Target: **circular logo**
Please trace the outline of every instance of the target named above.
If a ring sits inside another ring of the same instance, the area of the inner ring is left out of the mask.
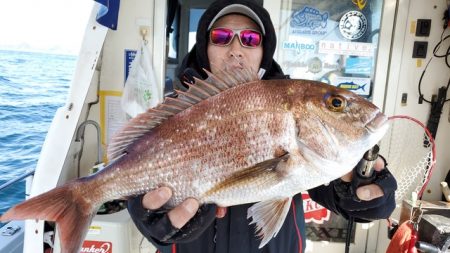
[[[322,70],[322,62],[319,57],[316,57],[309,59],[307,63],[308,65],[308,71],[315,74],[321,72]]]
[[[368,23],[366,18],[363,13],[362,13],[358,11],[350,11],[346,13],[345,13],[340,20],[339,27],[342,36],[348,39],[353,40],[361,38],[365,33],[367,30]]]

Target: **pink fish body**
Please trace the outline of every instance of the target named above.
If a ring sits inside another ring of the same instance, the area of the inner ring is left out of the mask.
[[[178,98],[169,98],[155,108],[134,118],[114,139],[108,150],[109,159],[114,161],[106,168],[91,176],[74,180],[43,194],[34,197],[12,208],[0,218],[1,221],[16,219],[39,219],[56,221],[60,233],[62,253],[78,253],[88,227],[99,206],[106,201],[144,193],[161,186],[169,186],[174,194],[169,204],[175,206],[188,197],[196,198],[201,203],[215,203],[223,207],[258,202],[248,210],[248,216],[257,226],[257,231],[261,238],[261,247],[274,237],[283,223],[289,209],[291,197],[300,192],[331,181],[349,172],[361,158],[363,153],[379,141],[387,130],[387,118],[371,103],[351,92],[318,82],[302,80],[276,80],[258,81],[249,70],[234,70],[209,76],[208,81],[197,80],[186,92],[178,92]]]

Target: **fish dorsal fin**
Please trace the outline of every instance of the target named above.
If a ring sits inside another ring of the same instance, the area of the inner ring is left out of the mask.
[[[196,78],[194,84],[186,83],[189,87],[187,91],[176,90],[177,98],[169,97],[165,98],[164,102],[130,120],[112,139],[108,147],[107,154],[109,162],[114,160],[124,153],[128,146],[144,135],[152,131],[152,129],[158,126],[168,118],[175,115],[208,98],[218,94],[223,91],[238,85],[258,80],[257,74],[252,70],[244,68],[235,68],[231,67],[231,63],[224,63],[224,69],[214,74],[206,70],[205,71],[208,75],[208,79],[204,80]]]

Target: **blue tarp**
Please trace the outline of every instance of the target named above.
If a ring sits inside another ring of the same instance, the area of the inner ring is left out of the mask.
[[[96,19],[98,23],[113,30],[117,29],[118,16],[120,4],[120,0],[94,0],[97,2],[102,5],[99,10],[97,14],[97,18]]]

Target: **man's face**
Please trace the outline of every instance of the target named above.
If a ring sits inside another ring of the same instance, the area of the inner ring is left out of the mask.
[[[263,54],[263,50],[262,43],[256,47],[252,48],[242,46],[239,41],[238,35],[234,36],[230,44],[226,46],[221,46],[212,44],[210,39],[208,44],[207,51],[212,73],[217,73],[217,69],[224,66],[224,61],[234,62],[233,66],[237,68],[247,67],[252,69],[253,71],[258,72],[261,62]],[[236,30],[249,29],[260,31],[259,26],[251,19],[245,16],[237,14],[231,14],[220,18],[213,25],[212,29],[219,27],[222,28],[227,28]],[[236,62],[232,59],[236,59]]]

